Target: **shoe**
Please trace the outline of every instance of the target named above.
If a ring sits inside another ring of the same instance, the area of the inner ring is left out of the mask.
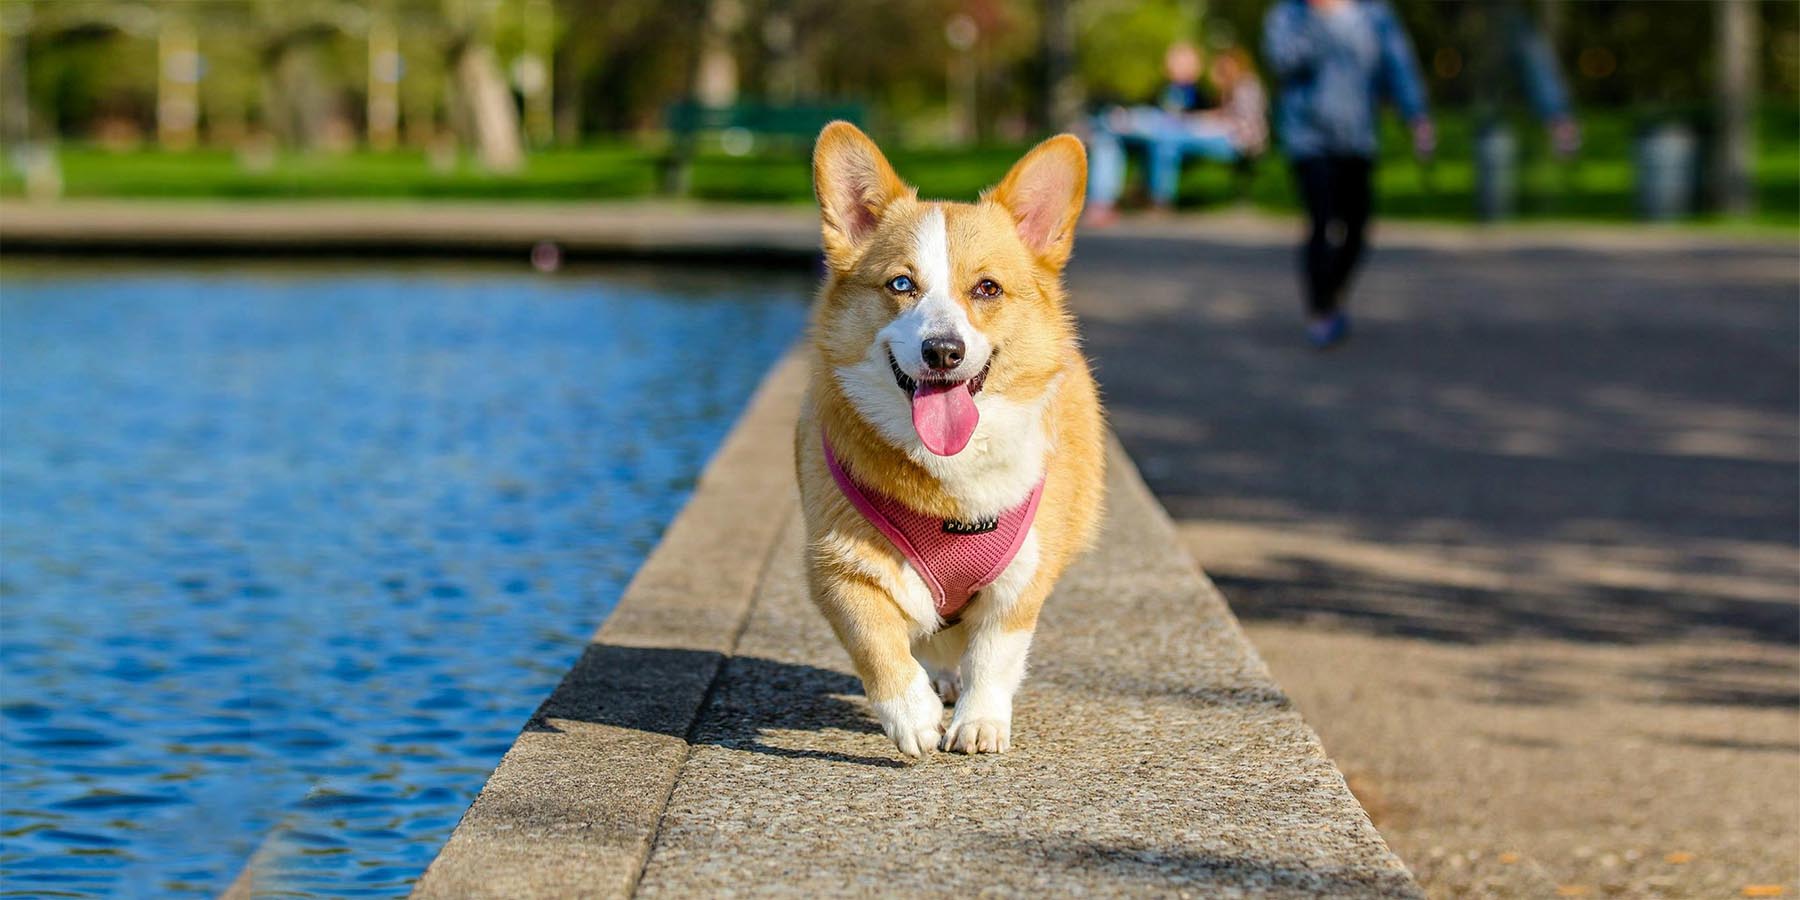
[[[1306,328],[1308,341],[1315,349],[1322,350],[1330,349],[1348,339],[1350,330],[1348,317],[1340,311],[1327,316],[1314,318],[1309,321]]]
[[[1098,205],[1090,207],[1083,219],[1083,224],[1088,227],[1097,229],[1110,227],[1118,223],[1120,217],[1116,207],[1109,205]]]

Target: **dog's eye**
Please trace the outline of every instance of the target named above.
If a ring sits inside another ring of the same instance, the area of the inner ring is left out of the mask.
[[[909,276],[902,274],[894,277],[887,283],[886,287],[891,291],[898,294],[908,294],[913,292],[915,288],[915,284]]]
[[[1002,290],[999,284],[991,279],[981,279],[974,287],[972,292],[977,298],[990,299],[1000,296]]]

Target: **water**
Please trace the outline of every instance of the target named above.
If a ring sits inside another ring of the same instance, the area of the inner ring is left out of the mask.
[[[769,363],[802,329],[804,284],[765,273],[701,276],[633,271],[544,278],[514,269],[127,269],[89,262],[48,269],[8,266],[0,292],[0,886],[8,896],[216,896],[256,853],[283,890],[302,895],[399,896],[423,870],[535,705],[549,692],[655,541]]]

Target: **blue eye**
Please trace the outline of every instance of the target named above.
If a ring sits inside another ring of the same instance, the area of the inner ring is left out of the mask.
[[[915,286],[913,280],[905,274],[896,276],[889,281],[886,286],[889,290],[896,293],[905,294],[913,292]]]

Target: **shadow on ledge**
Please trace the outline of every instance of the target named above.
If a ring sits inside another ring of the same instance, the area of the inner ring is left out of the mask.
[[[564,680],[526,725],[525,732],[562,732],[553,720],[585,722],[679,737],[689,742],[769,755],[898,768],[906,765],[897,759],[781,747],[765,741],[771,731],[837,731],[880,734],[880,729],[857,699],[862,687],[855,677],[829,669],[745,656],[727,657],[719,652],[664,648],[641,648],[591,642]],[[696,697],[704,697],[696,714]]]

